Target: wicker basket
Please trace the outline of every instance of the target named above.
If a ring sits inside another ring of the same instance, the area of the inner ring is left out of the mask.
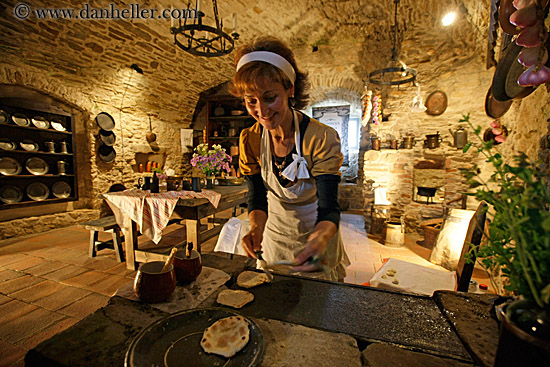
[[[442,218],[435,218],[423,222],[419,225],[423,229],[424,235],[424,243],[425,247],[431,249],[435,246],[439,232],[441,231],[441,227],[444,219]]]

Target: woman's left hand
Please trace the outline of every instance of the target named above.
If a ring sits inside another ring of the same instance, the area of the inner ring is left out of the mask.
[[[294,265],[293,270],[300,272],[312,272],[321,270],[319,263],[323,261],[324,254],[326,249],[327,243],[332,236],[336,233],[337,229],[336,225],[334,223],[327,221],[322,221],[317,224],[313,233],[309,237],[304,249],[298,254],[294,260]]]

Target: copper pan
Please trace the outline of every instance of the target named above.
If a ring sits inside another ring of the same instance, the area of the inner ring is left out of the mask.
[[[513,99],[503,102],[498,101],[493,97],[492,92],[492,87],[490,87],[486,95],[485,104],[485,111],[487,115],[492,118],[499,118],[505,114],[509,109],[513,103]]]

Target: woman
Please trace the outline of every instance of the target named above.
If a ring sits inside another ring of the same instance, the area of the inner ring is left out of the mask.
[[[279,40],[272,38],[261,38],[251,44],[241,47],[236,53],[236,73],[230,86],[230,93],[243,99],[248,112],[256,121],[255,125],[241,132],[239,167],[249,186],[248,207],[251,230],[242,238],[242,244],[249,257],[257,258],[257,251],[263,251],[262,257],[269,263],[284,260],[293,260],[294,270],[298,272],[315,272],[316,277],[332,280],[343,280],[349,260],[344,250],[339,231],[340,212],[337,199],[341,165],[343,160],[338,134],[335,130],[297,111],[307,105],[307,75],[298,70],[292,51]]]

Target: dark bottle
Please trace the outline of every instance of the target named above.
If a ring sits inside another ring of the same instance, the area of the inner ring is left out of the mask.
[[[159,180],[156,174],[157,173],[153,173],[151,185],[151,193],[159,193]]]

